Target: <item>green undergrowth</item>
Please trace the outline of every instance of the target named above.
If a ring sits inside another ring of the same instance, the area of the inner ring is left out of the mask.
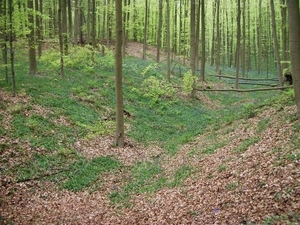
[[[160,164],[159,160],[152,162],[139,162],[133,166],[129,170],[131,175],[127,179],[124,186],[120,187],[118,191],[112,191],[109,195],[110,200],[114,204],[116,204],[120,207],[130,207],[129,200],[132,195],[147,193],[152,193],[164,187],[176,187],[182,185],[186,178],[190,177],[194,172],[196,170],[189,165],[183,165],[177,168],[171,175],[167,175]]]
[[[90,187],[104,173],[121,168],[132,177],[119,190],[110,194],[111,202],[121,202],[129,198],[131,194],[136,194],[155,191],[163,187],[172,187],[180,185],[193,173],[194,169],[187,165],[175,169],[173,175],[167,176],[159,161],[149,162],[138,162],[130,167],[125,167],[117,160],[112,157],[100,157],[89,160],[81,156],[75,151],[74,144],[79,139],[91,139],[103,135],[113,135],[115,128],[115,106],[114,73],[112,52],[107,51],[105,56],[87,47],[82,49],[77,47],[70,50],[70,54],[66,60],[66,78],[61,78],[59,74],[58,59],[59,54],[52,50],[38,61],[39,74],[35,76],[27,74],[28,63],[21,55],[17,57],[16,75],[18,92],[24,97],[28,97],[28,104],[19,103],[7,106],[0,101],[0,109],[8,112],[11,116],[10,122],[11,126],[8,130],[0,124],[0,135],[28,144],[33,152],[12,169],[16,174],[16,178],[19,182],[34,179],[50,179],[59,183],[62,187],[75,191],[79,191]],[[225,124],[229,124],[240,118],[250,118],[256,115],[263,106],[275,104],[279,107],[293,97],[290,92],[255,93],[213,92],[205,92],[206,96],[212,103],[217,102],[219,106],[213,109],[209,107],[199,98],[192,99],[183,94],[177,86],[182,84],[183,75],[187,72],[189,68],[175,66],[171,79],[171,84],[166,81],[164,64],[159,65],[154,62],[128,57],[123,62],[123,81],[125,120],[127,126],[126,135],[135,141],[147,145],[158,145],[164,149],[167,154],[175,155],[182,145],[194,141],[197,136],[205,132],[208,127],[218,130]],[[194,151],[190,155],[203,154],[212,154],[227,143],[222,141]],[[259,139],[248,139],[236,151],[242,152]],[[10,86],[0,79],[0,88],[10,92]],[[206,83],[223,82],[212,76],[208,76]],[[0,144],[0,153],[10,148],[12,144]],[[262,132],[268,124],[267,119],[258,126],[258,130]],[[299,146],[297,135],[293,139],[295,148]],[[57,122],[63,117],[66,123]],[[4,117],[0,115],[1,124]],[[5,172],[11,173],[8,168]],[[219,170],[225,170],[222,166]]]

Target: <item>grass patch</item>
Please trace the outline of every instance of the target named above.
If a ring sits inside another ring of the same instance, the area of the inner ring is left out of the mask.
[[[194,171],[192,167],[188,165],[184,165],[182,166],[176,170],[174,176],[174,180],[168,183],[169,188],[170,187],[173,187],[182,185],[183,182],[189,177],[190,177],[193,172]]]
[[[82,128],[66,126],[64,125],[57,125],[48,118],[41,116],[43,115],[35,114],[28,117],[21,114],[15,114],[12,119],[12,130],[11,134],[12,138],[18,138],[29,141],[34,148],[39,148],[41,147],[51,151],[59,148],[61,144],[65,144],[68,146],[74,142],[77,135],[82,132]]]
[[[113,158],[109,157],[105,157],[101,156],[93,159],[90,161],[84,159],[77,161],[70,165],[68,171],[65,175],[65,177],[68,179],[61,185],[65,188],[74,191],[79,191],[91,185],[97,180],[98,180],[101,174],[102,173],[111,171],[119,168],[123,165],[119,161]]]
[[[265,225],[273,225],[280,224],[295,225],[299,224],[300,220],[300,215],[299,213],[291,212],[288,214],[284,214],[271,216],[266,218],[262,224]]]
[[[133,166],[130,171],[131,175],[130,179],[124,186],[121,191],[115,191],[109,194],[109,197],[113,204],[118,203],[125,206],[129,199],[131,194],[138,194],[150,192],[150,193],[154,192],[158,190],[166,184],[167,178],[162,174],[162,170],[160,166],[157,162],[152,163],[150,162],[141,162]]]
[[[260,120],[258,123],[257,128],[257,132],[260,133],[261,133],[269,127],[270,119],[271,118],[267,118]]]
[[[241,153],[247,150],[248,148],[249,147],[260,141],[260,138],[256,137],[251,137],[244,139],[240,145],[235,149],[235,152]]]
[[[226,170],[228,166],[227,165],[222,163],[223,164],[220,164],[218,168],[218,172],[220,173]]]

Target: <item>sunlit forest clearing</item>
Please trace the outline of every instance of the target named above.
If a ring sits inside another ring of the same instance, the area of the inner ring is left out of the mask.
[[[229,224],[300,224],[300,129],[297,100],[298,77],[295,72],[289,38],[287,2],[257,0],[252,2],[223,0],[209,2],[192,0],[100,1],[94,0],[20,1],[12,5],[10,1],[0,1],[2,59],[0,85],[0,224]],[[278,40],[277,47],[272,32],[272,2],[275,11]],[[119,142],[120,120],[118,110],[122,111],[124,143]],[[122,74],[118,78],[117,57],[120,52]],[[116,96],[118,88],[123,98],[121,109]],[[123,7],[120,19],[114,10],[121,6],[120,1]],[[122,31],[118,37],[118,20],[123,23]],[[241,12],[240,25],[237,11]],[[120,77],[121,86],[116,85]]]

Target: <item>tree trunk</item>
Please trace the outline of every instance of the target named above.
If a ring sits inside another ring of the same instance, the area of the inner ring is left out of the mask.
[[[242,38],[241,55],[241,60],[242,74],[243,79],[246,75],[245,74],[246,69],[245,68],[245,61],[246,55],[245,57],[246,51],[246,17],[246,7],[245,0],[243,0],[243,4],[242,17],[242,24],[243,22],[242,31]]]
[[[116,0],[115,4],[116,15],[116,34],[115,55],[115,81],[116,103],[116,121],[117,125],[116,128],[115,145],[119,147],[124,147],[124,124],[123,103],[122,82],[122,1],[120,0]]]
[[[76,45],[78,44],[79,26],[80,28],[79,16],[80,12],[79,7],[79,0],[75,0],[74,3],[75,10],[74,15],[74,29],[73,44]]]
[[[257,33],[257,54],[258,52],[257,64],[258,74],[261,74],[262,60],[262,0],[259,0],[258,8],[259,12],[258,18]]]
[[[216,0],[216,53],[215,51],[216,57],[216,73],[219,74],[220,74],[220,61],[221,47],[221,43],[220,26],[220,0]]]
[[[73,30],[72,15],[72,4],[71,0],[67,0],[68,14],[68,29],[69,27],[68,32],[69,38],[68,38],[70,42],[73,40]]]
[[[167,53],[167,78],[168,82],[170,82],[171,70],[171,63],[170,56],[171,52],[170,47],[170,37],[171,39],[170,34],[170,7],[169,0],[166,0],[167,5],[166,8],[167,12],[166,19],[167,33],[166,37]]]
[[[295,100],[297,108],[297,117],[300,118],[300,38],[299,40],[300,34],[300,25],[299,27],[300,21],[299,4],[299,0],[287,0],[288,13],[288,17],[290,32],[290,47],[292,71],[293,80],[295,95]]]
[[[282,63],[282,67],[283,71],[289,67],[289,64],[287,63],[288,57],[288,47],[287,24],[287,15],[286,0],[281,0],[281,16],[282,20],[281,25],[281,32],[282,40],[281,38],[282,48],[282,54],[281,58],[284,63]]]
[[[93,48],[96,48],[96,0],[92,0],[92,10],[91,8],[92,14],[92,25],[91,34],[92,44]]]
[[[196,76],[195,75],[196,65],[195,61],[196,55],[196,37],[195,22],[196,14],[195,16],[196,8],[195,0],[191,0],[191,4],[190,9],[191,9],[190,14],[190,68],[192,77]],[[194,87],[195,89],[195,80],[193,84],[193,89],[191,93],[191,97],[195,97],[196,93]]]
[[[283,85],[282,78],[281,62],[280,59],[279,46],[278,42],[276,26],[275,13],[274,4],[274,0],[270,0],[271,14],[272,26],[273,36],[274,44],[274,48],[276,60],[277,70],[279,81],[279,85],[281,86]]]
[[[163,0],[159,0],[159,13],[158,24],[157,41],[157,49],[156,62],[159,63],[160,61],[160,56],[161,40],[162,25],[162,21],[163,7]]]
[[[238,89],[239,87],[239,70],[240,64],[239,66],[240,51],[241,27],[241,22],[240,24],[241,18],[241,11],[240,0],[237,0],[237,35],[236,52],[236,75],[235,88]]]
[[[205,0],[202,0],[201,11],[201,44],[202,48],[201,53],[201,67],[200,76],[200,80],[203,81],[205,80],[205,72],[206,54],[206,48],[205,27]]]
[[[8,65],[7,46],[8,37],[7,20],[7,13],[6,0],[0,2],[0,16],[4,18],[4,22],[5,23],[1,24],[1,30],[3,30],[3,33],[1,35],[2,45],[1,43],[2,53],[2,58],[4,66],[5,72],[5,79],[7,84],[9,82],[8,73]]]
[[[60,55],[60,74],[63,79],[65,77],[64,70],[64,58],[63,60],[64,54],[64,43],[62,23],[62,9],[63,5],[62,1],[64,0],[59,0],[58,17],[58,28],[59,32],[58,33],[59,37]]]
[[[142,57],[144,61],[146,58],[147,42],[147,36],[148,20],[148,0],[145,0],[145,10],[144,25],[143,44],[143,53]]]
[[[212,67],[215,63],[215,44],[216,40],[214,39],[216,39],[215,34],[215,28],[216,30],[215,25],[216,25],[215,21],[215,17],[214,14],[215,16],[216,6],[216,1],[214,1],[213,6],[213,13],[212,11],[213,17],[212,32],[212,37],[211,52],[211,60],[210,64]]]
[[[68,50],[69,46],[68,47],[69,42],[68,37],[68,31],[67,26],[68,28],[67,11],[67,0],[62,0],[62,9],[61,7],[62,13],[62,33],[64,41],[63,40],[64,44],[64,54],[66,55],[68,54]]]
[[[10,21],[9,30],[10,30],[9,34],[10,52],[11,69],[12,77],[12,96],[15,97],[16,95],[16,86],[15,77],[14,62],[14,58],[13,41],[13,5],[12,1],[9,1],[9,23]]]
[[[31,11],[28,15],[29,28],[30,32],[28,36],[29,52],[29,73],[32,74],[36,74],[37,70],[36,51],[35,45],[36,43],[35,38],[34,19],[33,13],[34,11],[34,7],[33,0],[28,0],[28,7]]]

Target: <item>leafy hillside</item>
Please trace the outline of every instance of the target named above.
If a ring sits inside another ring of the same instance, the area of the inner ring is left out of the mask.
[[[26,75],[26,60],[19,55],[17,73],[18,97],[14,98],[9,95],[9,87],[1,79],[0,100],[0,151],[1,155],[0,222],[6,224],[202,224],[295,224],[300,222],[300,191],[299,187],[300,175],[298,170],[300,155],[299,122],[296,118],[292,91],[282,91],[244,93],[226,92],[199,92],[194,100],[180,89],[184,75],[188,69],[178,64],[173,65],[172,85],[165,81],[165,65],[129,57],[124,62],[124,97],[126,124],[126,146],[122,149],[112,146],[115,126],[114,74],[112,53],[105,56],[95,54],[87,47],[73,49],[74,53],[66,58],[68,79],[59,79],[56,51],[50,51],[40,61],[40,76]],[[231,88],[230,80],[207,76],[207,81],[198,86]],[[207,68],[207,74],[214,74],[213,69]],[[240,86],[249,88],[249,83]]]

